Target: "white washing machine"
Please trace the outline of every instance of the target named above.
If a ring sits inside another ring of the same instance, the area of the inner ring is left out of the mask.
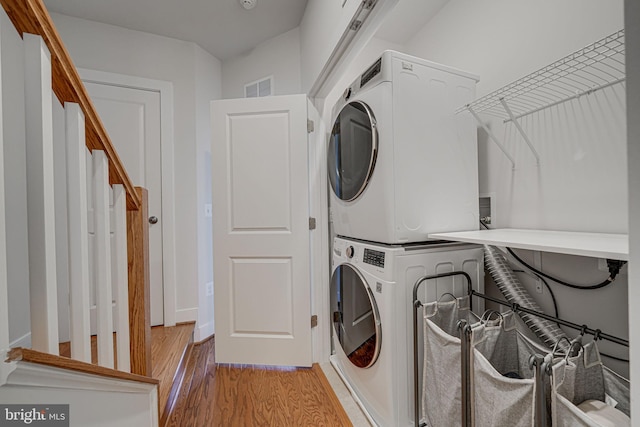
[[[331,304],[333,353],[330,359],[333,366],[348,385],[362,408],[377,425],[383,427],[398,427],[413,426],[413,387],[412,292],[415,282],[422,276],[462,270],[471,276],[474,290],[484,291],[483,251],[481,246],[467,244],[437,243],[426,245],[383,245],[336,237],[334,241],[330,300]],[[467,282],[462,276],[427,281],[420,288],[420,300],[433,301],[446,293],[461,295],[467,294]],[[484,306],[474,298],[474,311],[481,311]]]
[[[331,185],[331,217],[337,235],[390,244],[427,241],[427,233],[478,229],[478,180],[476,127],[469,113],[454,114],[455,110],[474,99],[477,77],[465,72],[393,51],[385,51],[380,58],[349,86],[332,111],[333,125],[328,147],[328,174]]]

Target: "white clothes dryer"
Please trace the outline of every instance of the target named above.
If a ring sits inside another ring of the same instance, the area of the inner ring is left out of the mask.
[[[348,87],[332,111],[333,125],[328,145],[328,175],[332,189],[330,202],[331,216],[336,234],[365,240],[391,244],[426,241],[428,233],[473,230],[478,228],[478,179],[476,131],[472,118],[468,113],[455,114],[455,110],[474,99],[477,77],[465,72],[393,51],[385,51],[382,56]]]
[[[462,270],[471,276],[473,289],[484,292],[483,248],[478,245],[451,243],[394,246],[377,244],[336,237],[333,247],[330,305],[331,309],[333,350],[330,360],[337,372],[349,386],[355,399],[373,422],[382,427],[398,427],[413,426],[413,384],[412,295],[413,285],[422,276]],[[465,295],[468,291],[466,279],[459,276],[432,280],[420,287],[420,300],[434,301],[444,294]],[[474,298],[473,304],[476,312],[484,307],[482,300]]]

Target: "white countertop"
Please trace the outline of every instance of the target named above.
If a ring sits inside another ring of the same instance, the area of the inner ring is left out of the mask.
[[[623,260],[628,260],[628,235],[622,234],[590,233],[524,229],[511,229],[507,228],[458,232],[438,233],[429,234],[429,238],[482,244],[557,253]]]

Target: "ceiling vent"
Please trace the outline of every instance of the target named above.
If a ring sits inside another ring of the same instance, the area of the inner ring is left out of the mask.
[[[259,97],[270,96],[274,94],[273,88],[273,84],[274,80],[273,75],[265,78],[249,83],[245,85],[245,97],[249,98],[252,97]]]
[[[239,0],[239,2],[244,9],[248,10],[252,9],[256,6],[257,2],[257,0]]]

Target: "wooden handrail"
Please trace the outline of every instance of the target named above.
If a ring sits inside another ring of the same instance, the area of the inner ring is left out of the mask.
[[[44,353],[34,350],[22,348],[14,348],[9,351],[6,362],[13,362],[20,361],[38,364],[77,372],[121,380],[140,382],[155,385],[159,385],[159,380],[153,378],[120,371],[60,356]]]
[[[97,149],[105,152],[109,161],[109,178],[110,184],[122,184],[125,188],[127,195],[127,210],[139,210],[141,201],[98,115],[68,52],[65,47],[42,0],[0,0],[0,2],[20,34],[27,33],[41,35],[51,54],[53,90],[60,102],[73,102],[79,104],[85,116],[86,128],[87,147],[91,150]]]
[[[152,376],[151,345],[150,294],[149,253],[148,204],[148,191],[140,187],[135,187],[141,202],[140,210],[127,212],[127,244],[128,258],[129,310],[130,334],[130,362],[131,372],[141,375]]]

